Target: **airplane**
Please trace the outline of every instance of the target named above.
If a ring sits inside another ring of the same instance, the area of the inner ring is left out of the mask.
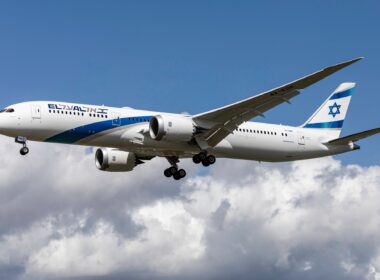
[[[155,157],[165,157],[171,165],[163,171],[165,176],[178,180],[186,176],[186,171],[178,166],[180,159],[192,158],[194,163],[209,166],[215,163],[217,158],[226,158],[252,160],[263,162],[281,162],[308,159],[334,155],[356,150],[360,148],[355,142],[380,132],[380,127],[343,137],[340,134],[353,92],[356,83],[342,83],[335,90],[307,121],[303,125],[296,127],[255,122],[249,121],[282,103],[288,103],[304,89],[363,58],[359,58],[331,66],[284,85],[226,106],[195,115],[190,115],[138,110],[127,107],[120,108],[51,101],[36,101],[14,104],[0,111],[0,134],[15,138],[15,142],[22,145],[20,155],[26,155],[29,151],[27,140],[36,141],[100,147],[95,151],[95,165],[99,170],[114,172],[131,171],[137,166]]]

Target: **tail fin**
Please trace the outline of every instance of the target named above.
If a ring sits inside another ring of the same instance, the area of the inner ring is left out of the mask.
[[[319,108],[306,122],[302,127],[307,128],[320,129],[330,136],[335,138],[339,137],[347,111],[349,106],[355,83],[341,83],[336,89],[329,97]]]

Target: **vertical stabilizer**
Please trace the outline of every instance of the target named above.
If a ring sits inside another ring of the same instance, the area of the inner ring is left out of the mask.
[[[339,137],[348,109],[352,95],[356,83],[341,83],[337,88],[323,104],[319,108],[306,122],[302,127],[306,128],[315,129],[319,129],[329,135],[333,137]]]

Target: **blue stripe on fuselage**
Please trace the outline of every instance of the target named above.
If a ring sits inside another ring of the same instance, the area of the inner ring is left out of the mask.
[[[139,116],[137,117],[132,117],[116,119],[107,120],[89,124],[77,127],[63,132],[49,138],[44,141],[46,142],[50,142],[70,144],[74,143],[85,138],[96,134],[104,131],[112,129],[137,123],[143,123],[143,120],[149,121],[153,116]]]
[[[329,122],[305,124],[307,125],[303,126],[305,128],[342,128],[344,120],[340,120],[340,121]]]
[[[348,90],[341,92],[336,93],[330,97],[330,100],[338,99],[346,97],[351,96],[353,92],[353,89],[348,89]]]

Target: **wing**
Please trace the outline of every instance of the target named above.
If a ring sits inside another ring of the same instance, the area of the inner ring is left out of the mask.
[[[350,135],[348,136],[332,140],[328,142],[327,143],[327,144],[331,144],[340,145],[348,144],[351,142],[359,141],[360,140],[369,137],[378,133],[380,133],[380,128],[377,128],[373,129]]]
[[[199,133],[196,137],[198,144],[202,143],[202,146],[209,146],[214,147],[237,128],[241,124],[257,116],[282,103],[287,102],[292,98],[300,94],[300,90],[305,88],[346,67],[362,59],[362,57],[331,66],[299,79],[292,82],[260,94],[232,104],[193,116],[193,119],[200,128]]]

